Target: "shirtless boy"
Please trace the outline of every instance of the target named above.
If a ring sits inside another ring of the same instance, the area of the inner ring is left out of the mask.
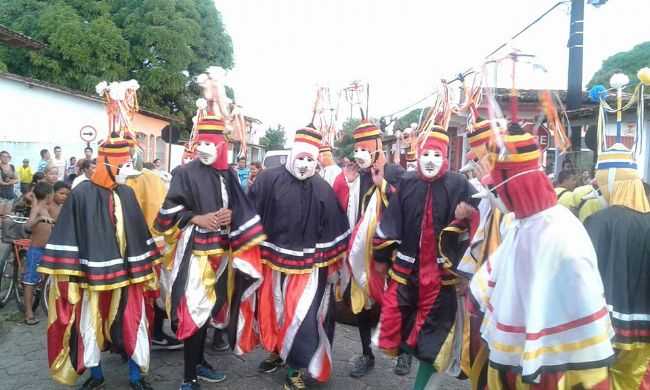
[[[41,276],[36,270],[40,263],[44,249],[48,241],[54,222],[49,212],[48,208],[52,198],[53,193],[53,189],[51,185],[45,182],[40,182],[35,185],[33,192],[35,201],[32,206],[29,219],[25,226],[27,231],[31,233],[31,244],[27,254],[25,268],[22,277],[22,282],[24,286],[25,324],[30,325],[36,325],[39,321],[35,318],[32,310],[33,292],[33,288],[41,282]]]

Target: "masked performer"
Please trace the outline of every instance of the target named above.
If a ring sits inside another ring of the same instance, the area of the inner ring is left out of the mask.
[[[319,153],[318,161],[320,165],[321,169],[320,173],[323,178],[330,186],[333,186],[335,180],[342,172],[341,168],[334,162],[334,160],[331,147],[326,144],[322,144],[320,148]]]
[[[301,369],[308,369],[309,374],[322,383],[329,379],[332,365],[331,350],[334,328],[332,286],[335,281],[340,259],[344,256],[349,234],[348,221],[338,204],[332,188],[315,173],[321,136],[312,126],[297,130],[292,150],[285,166],[265,170],[258,176],[249,193],[261,217],[268,238],[261,245],[264,268],[264,274],[258,309],[258,318],[262,344],[272,355],[260,365],[260,371],[274,372],[284,360],[290,369],[283,389],[296,390],[305,388]]]
[[[479,202],[471,197],[476,191],[462,174],[448,172],[448,136],[441,126],[433,126],[432,130],[423,130],[423,141],[418,141],[418,171],[404,175],[383,216],[377,231],[375,260],[390,265],[393,251],[397,251],[389,271],[390,281],[383,299],[378,336],[379,347],[392,355],[401,348],[414,355],[420,362],[414,389],[423,389],[435,370],[446,371],[452,358],[450,353],[457,308],[457,299],[455,289],[456,277],[448,271],[453,265],[442,260],[443,256],[439,251],[439,236],[444,228],[454,219],[454,210],[462,201],[475,206]]]
[[[489,389],[519,389],[526,385],[529,389],[582,388],[597,389],[608,388],[607,366],[612,362],[613,354],[610,339],[613,333],[609,319],[594,250],[583,226],[569,210],[557,204],[557,198],[550,182],[540,167],[540,152],[532,136],[523,132],[518,125],[512,124],[504,139],[505,155],[496,161],[492,174],[495,183],[493,187],[501,203],[515,214],[516,219],[499,246],[473,277],[470,286],[473,306],[480,309],[484,315],[481,333],[488,347],[489,364],[487,380]]]
[[[478,192],[474,197],[479,198],[480,202],[478,206],[478,223],[472,235],[470,243],[458,265],[456,271],[462,277],[460,292],[466,299],[467,295],[466,287],[473,276],[483,263],[492,255],[499,245],[512,218],[512,214],[499,202],[491,188],[494,184],[490,173],[492,169],[496,156],[493,150],[495,134],[504,132],[498,128],[494,128],[489,121],[480,117],[477,110],[472,106],[473,119],[467,135],[467,140],[471,150],[467,155],[469,159],[463,170],[473,171],[474,179],[470,180]],[[464,324],[463,331],[463,347],[461,357],[461,369],[470,380],[473,390],[484,389],[487,384],[487,347],[481,338],[480,329],[483,317],[480,312],[472,312],[463,305]],[[477,218],[470,210],[468,215],[467,206],[461,205],[456,209],[456,217]]]
[[[86,368],[90,368],[92,374],[80,389],[96,389],[104,386],[104,378],[100,363],[101,351],[110,350],[128,357],[130,385],[132,389],[151,389],[140,375],[149,369],[149,322],[153,308],[146,304],[145,296],[156,288],[153,266],[159,255],[133,191],[122,183],[134,172],[129,172],[129,143],[117,133],[113,133],[98,149],[98,165],[90,181],[83,182],[73,191],[63,207],[46,249],[39,272],[50,274],[53,279],[49,300],[51,309],[48,322],[48,353],[51,373],[58,382],[73,384]]]
[[[637,165],[633,158],[633,153],[621,144],[616,144],[607,151],[600,153],[596,167],[596,180],[604,198],[609,206],[586,219],[585,226],[594,244],[598,258],[598,264],[604,283],[606,300],[615,330],[614,347],[618,350],[616,361],[610,372],[614,389],[650,389],[650,255],[646,244],[650,230],[650,209],[643,185],[637,172]]]
[[[253,325],[256,291],[261,281],[261,262],[258,245],[264,238],[259,216],[245,195],[235,174],[228,168],[227,159],[228,144],[224,134],[223,110],[221,116],[214,115],[219,109],[218,95],[212,91],[208,80],[206,84],[207,112],[201,110],[206,104],[199,105],[200,114],[193,141],[198,158],[178,168],[175,172],[165,201],[154,225],[174,247],[164,261],[160,290],[167,291],[166,306],[176,337],[184,342],[184,382],[180,389],[199,389],[198,379],[210,382],[221,382],[226,375],[213,369],[204,357],[204,347],[209,321],[218,328],[227,328],[231,347],[239,354],[252,350],[258,342]]]
[[[381,131],[371,122],[364,119],[353,132],[354,142],[354,158],[359,168],[359,174],[354,181],[348,183],[344,174],[338,175],[334,187],[339,202],[347,214],[352,231],[346,266],[341,271],[340,292],[355,316],[362,344],[362,355],[355,360],[350,376],[359,378],[365,375],[374,367],[375,359],[371,347],[371,333],[378,321],[378,308],[374,306],[380,301],[385,282],[383,275],[378,274],[373,266],[372,251],[372,241],[379,218],[387,205],[390,186],[383,176],[386,162],[382,148]],[[405,354],[400,365],[408,373],[410,362]]]

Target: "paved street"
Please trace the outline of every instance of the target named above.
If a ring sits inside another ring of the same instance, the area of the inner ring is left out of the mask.
[[[0,381],[0,390],[32,390],[52,389],[57,390],[70,388],[56,384],[48,377],[45,336],[46,319],[40,310],[38,315],[42,322],[32,328],[22,324],[22,315],[16,312],[14,302],[10,301],[6,307],[0,310]],[[338,324],[335,340],[334,353],[334,370],[332,379],[325,386],[310,382],[310,388],[323,390],[328,389],[409,389],[412,385],[416,366],[414,365],[411,375],[403,378],[392,374],[393,361],[378,353],[375,371],[362,380],[351,379],[348,374],[354,355],[359,347],[358,334],[354,328]],[[244,389],[249,390],[280,389],[285,372],[281,370],[273,374],[259,374],[256,369],[258,363],[264,358],[265,354],[261,349],[244,357],[238,357],[229,353],[219,354],[208,349],[208,360],[226,372],[228,376],[226,381],[219,385],[204,384],[203,389]],[[147,377],[156,389],[165,390],[177,389],[182,378],[182,351],[153,351],[152,357],[151,371]],[[121,361],[119,356],[106,353],[102,355],[104,371],[107,378],[107,389],[128,389],[127,368]],[[469,388],[468,383],[449,378],[444,381],[443,389],[458,390]]]

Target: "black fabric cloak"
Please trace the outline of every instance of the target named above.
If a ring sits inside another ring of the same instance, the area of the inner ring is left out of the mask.
[[[262,257],[263,261],[274,269],[287,273],[308,273],[315,267],[326,267],[341,258],[346,251],[350,230],[346,215],[340,206],[332,189],[325,180],[317,175],[302,181],[295,178],[284,166],[266,170],[259,174],[249,192],[249,196],[261,218],[267,238],[261,245]]]
[[[611,319],[616,332],[615,344],[650,343],[650,214],[638,212],[624,206],[611,206],[592,215],[584,222],[597,254],[599,269],[604,286],[606,300],[609,306]]]
[[[152,265],[161,256],[150,234],[144,217],[132,189],[124,185],[118,185],[114,191],[103,188],[87,180],[78,185],[72,192],[62,208],[45,251],[39,271],[50,274],[75,276],[82,287],[97,290],[109,290],[144,281],[154,277]],[[123,215],[126,246],[126,255],[122,257],[116,235],[116,207],[113,192],[119,197]]]

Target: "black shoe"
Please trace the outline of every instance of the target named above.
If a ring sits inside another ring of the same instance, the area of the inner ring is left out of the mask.
[[[153,387],[143,379],[138,380],[140,381],[134,382],[130,382],[130,388],[133,390],[153,390]]]
[[[164,334],[160,337],[152,337],[152,343],[151,350],[175,350],[182,349],[184,345],[180,341],[173,337]]]
[[[272,373],[278,370],[283,364],[283,360],[276,354],[270,354],[265,360],[261,362],[258,368],[260,372],[268,373]]]
[[[104,378],[100,379],[96,379],[91,376],[91,377],[86,380],[78,390],[96,390],[103,389],[105,383]]]
[[[229,342],[225,341],[223,337],[221,337],[221,333],[218,333],[218,337],[216,333],[213,339],[212,346],[215,351],[220,352],[224,352],[229,350],[230,349]]]
[[[288,377],[287,378],[285,383],[283,386],[283,390],[305,390],[306,388],[303,377],[300,371],[296,371],[292,376]]]
[[[350,376],[354,378],[360,378],[364,376],[373,368],[374,368],[375,360],[374,356],[366,355],[362,355],[356,359],[354,363],[354,367],[350,373]]]
[[[394,370],[394,374],[401,376],[405,376],[409,374],[411,369],[412,357],[410,354],[402,353],[398,356]]]

